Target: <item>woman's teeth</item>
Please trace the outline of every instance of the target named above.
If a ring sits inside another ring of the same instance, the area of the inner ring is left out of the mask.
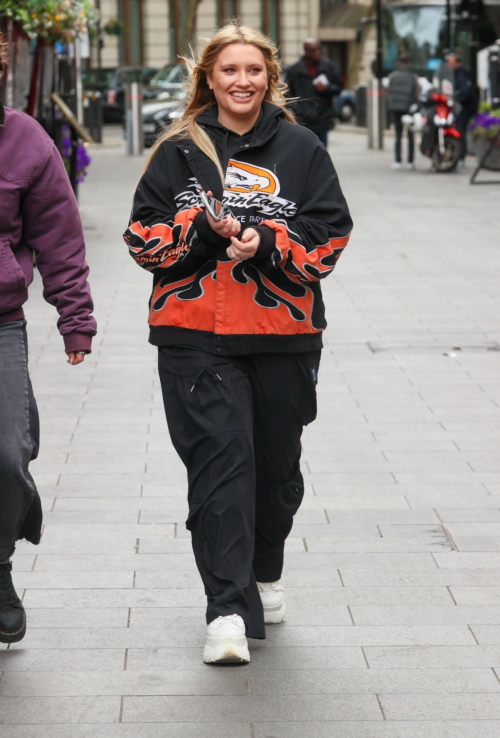
[[[229,93],[233,96],[239,98],[247,98],[251,97],[253,93],[249,92],[244,93],[234,92],[233,93]]]

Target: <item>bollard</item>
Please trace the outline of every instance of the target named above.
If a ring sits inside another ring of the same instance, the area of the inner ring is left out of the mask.
[[[125,123],[126,145],[126,154],[136,156],[142,154],[144,143],[143,137],[142,116],[142,88],[140,84],[136,82],[126,84],[126,106]]]
[[[367,111],[368,133],[368,148],[383,150],[384,146],[383,137],[385,114],[385,98],[380,79],[374,78],[369,83],[367,93]]]
[[[356,99],[356,126],[362,127],[366,127],[367,123],[367,87],[364,85],[359,85],[355,87]]]

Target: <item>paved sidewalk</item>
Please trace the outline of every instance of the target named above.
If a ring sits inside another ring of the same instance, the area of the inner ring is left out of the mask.
[[[186,531],[185,475],[168,439],[155,366],[155,351],[147,342],[148,277],[131,262],[121,239],[142,161],[124,159],[118,147],[96,151],[88,180],[80,189],[99,332],[92,353],[78,369],[65,364],[54,310],[42,302],[39,279],[33,284],[28,312],[32,376],[42,418],[42,453],[32,468],[46,507],[42,546],[21,545],[15,557],[15,582],[28,610],[29,632],[22,643],[0,650],[0,738],[359,738],[496,738],[500,733],[500,370],[500,344],[498,193],[494,187],[469,187],[467,172],[434,176],[420,159],[418,172],[390,171],[391,153],[368,152],[362,136],[335,132],[330,148],[355,219],[355,233],[333,276],[324,283],[330,325],[320,373],[318,421],[304,434],[304,465],[307,493],[288,544],[285,577],[289,607],[287,623],[269,627],[267,641],[251,642],[251,667],[211,668],[200,663],[204,638],[204,597]]]

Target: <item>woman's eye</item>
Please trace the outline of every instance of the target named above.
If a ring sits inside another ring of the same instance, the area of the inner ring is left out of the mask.
[[[225,72],[229,72],[230,73],[235,71],[235,69],[231,67],[227,68],[224,69]]]
[[[257,67],[255,67],[251,69],[251,72],[254,73],[260,73],[262,71],[261,68]]]

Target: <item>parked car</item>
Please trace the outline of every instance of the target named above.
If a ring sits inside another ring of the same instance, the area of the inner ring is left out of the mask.
[[[171,100],[145,103],[142,107],[142,114],[144,142],[144,147],[151,147],[161,131],[175,119],[181,115],[184,105],[178,100],[173,99]]]
[[[335,118],[336,117],[342,122],[350,122],[355,114],[356,106],[355,93],[344,89],[334,99]]]
[[[143,92],[143,100],[167,100],[183,90],[184,84],[188,76],[188,72],[185,64],[173,63],[167,64],[151,78],[147,87]]]
[[[138,82],[146,86],[158,70],[150,67],[140,66],[128,66],[126,67],[117,67],[109,77],[104,104],[104,121],[122,123],[125,113],[125,85],[134,82]]]
[[[110,81],[115,70],[115,68],[111,67],[110,68],[90,69],[83,71],[81,77],[84,91],[107,93]]]

